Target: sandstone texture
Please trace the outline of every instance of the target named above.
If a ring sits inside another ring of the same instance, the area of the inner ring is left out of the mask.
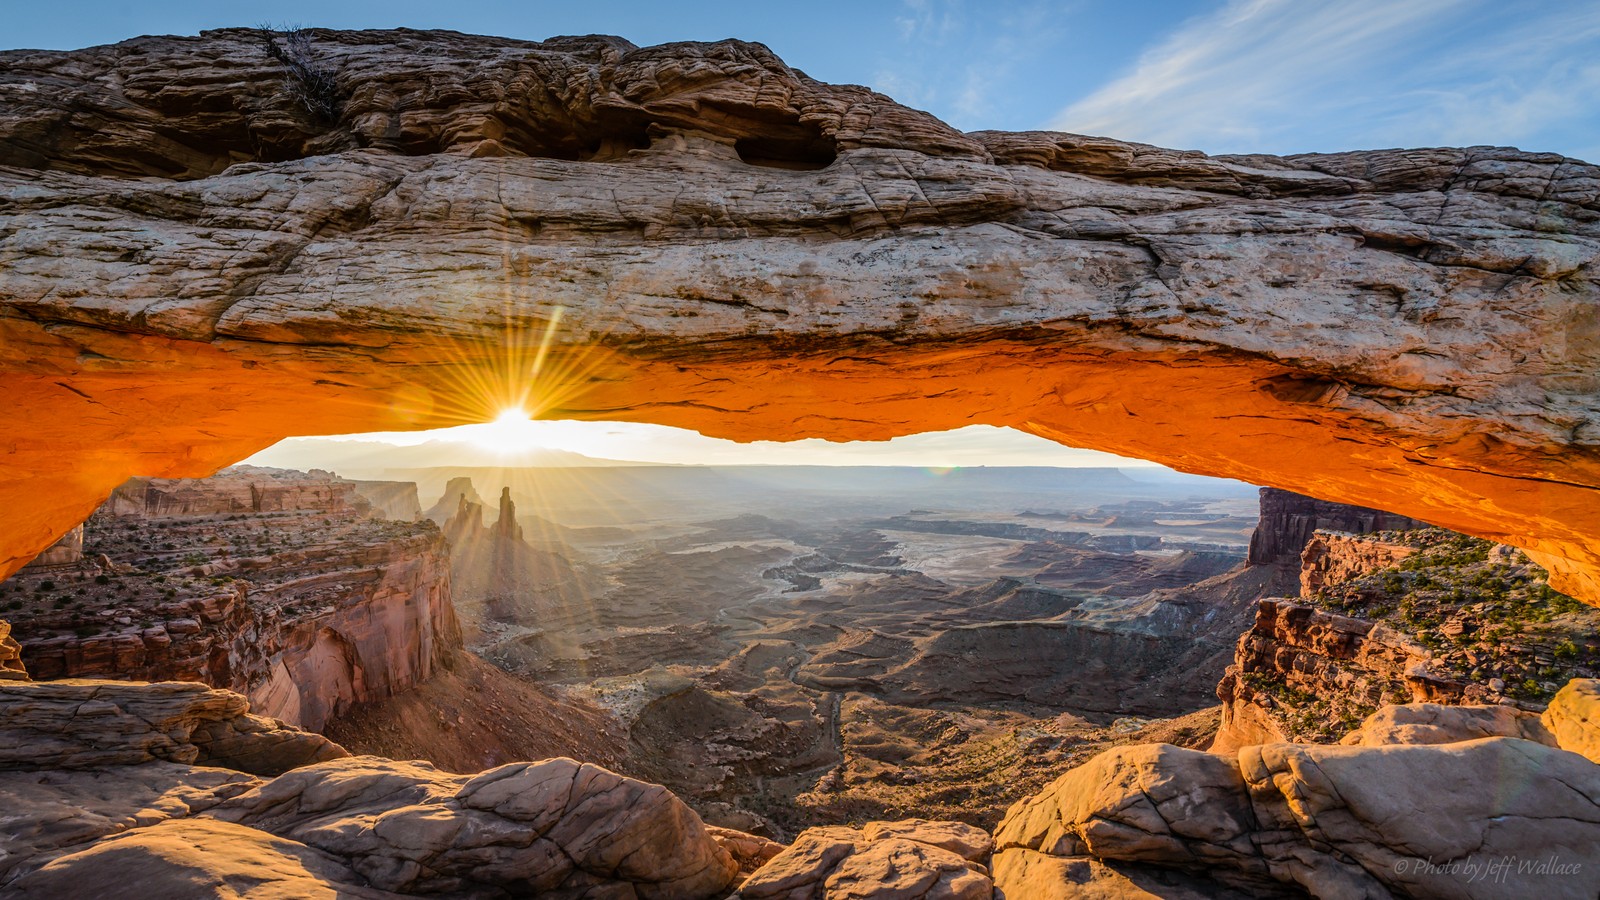
[[[1538,714],[1503,705],[1443,705],[1432,702],[1386,706],[1365,719],[1357,729],[1347,734],[1340,740],[1341,744],[1359,746],[1446,744],[1497,736],[1510,737],[1533,741],[1550,746],[1559,746],[1556,738],[1544,724]]]
[[[993,849],[993,841],[981,830],[959,823],[910,820],[902,822],[870,822],[860,829],[841,826],[827,826],[809,829],[742,884],[736,896],[742,900],[892,900],[991,900],[994,888],[986,867],[978,863]]]
[[[1216,690],[1224,704],[1222,724],[1213,750],[1230,753],[1244,746],[1294,738],[1294,723],[1284,720],[1283,712],[1294,712],[1294,701],[1303,697],[1340,705],[1339,715],[1350,727],[1384,704],[1434,701],[1489,702],[1488,689],[1429,678],[1427,665],[1432,655],[1428,648],[1409,636],[1370,621],[1331,614],[1285,600],[1261,600],[1253,628],[1240,637],[1234,661]],[[1313,730],[1322,725],[1321,716],[1304,724]]]
[[[1575,754],[1519,739],[1497,737],[1435,746],[1335,747],[1278,743],[1247,747],[1232,758],[1156,744],[1113,750],[1070,772],[1041,794],[1014,807],[995,836],[1000,858],[1019,849],[1066,859],[1087,857],[1162,867],[1213,879],[1251,896],[1382,897],[1446,898],[1591,897],[1600,889],[1600,871],[1592,871],[1592,852],[1600,838],[1600,767]],[[1507,858],[1536,863],[1490,876],[1486,867]],[[1038,879],[1038,866],[1007,864],[1006,877]],[[1058,864],[1061,878],[1073,870]]]
[[[1012,848],[994,854],[993,865],[997,895],[1012,900],[1019,898],[1026,900],[1253,900],[1261,895],[1235,890],[1204,877],[1169,869],[1100,860],[1090,857],[1064,857],[1021,848]]]
[[[0,682],[0,770],[52,771],[135,765],[155,760],[234,769],[255,774],[274,775],[299,766],[349,755],[340,746],[315,733],[303,731],[271,718],[249,714],[249,702],[238,694],[194,683],[172,682],[151,684],[73,679],[49,682]]]
[[[1544,712],[1542,722],[1560,747],[1582,755],[1600,764],[1600,679],[1574,679],[1558,692]]]
[[[80,524],[63,535],[54,543],[26,564],[23,568],[39,570],[48,570],[77,563],[83,559],[83,526]]]
[[[257,830],[205,818],[167,821],[95,842],[86,848],[58,858],[10,884],[3,893],[7,898],[118,897],[156,897],[182,900],[393,900],[401,895],[365,887],[364,880],[334,856]]]
[[[738,870],[733,860],[706,831],[699,817],[666,789],[619,776],[601,768],[564,759],[506,765],[472,776],[450,776],[426,765],[361,757],[296,770],[215,807],[207,815],[287,838],[341,857],[373,887],[409,894],[509,894],[559,898],[603,896],[635,900],[690,900],[721,895]]]
[[[65,52],[10,51],[0,57],[0,371],[12,403],[0,479],[0,572],[17,568],[77,523],[129,475],[200,476],[287,435],[421,428],[490,418],[517,401],[544,415],[663,422],[737,439],[870,438],[981,423],[1394,512],[1528,548],[1568,592],[1600,601],[1600,451],[1596,259],[1600,254],[1600,169],[1574,158],[1487,147],[1224,158],[1058,133],[962,132],[863,88],[817,83],[758,45],[733,41],[640,48],[616,37],[556,38],[540,43],[422,31],[308,32],[291,57],[286,36],[236,29]]]
[[[21,659],[21,645],[11,636],[12,626],[4,620],[0,620],[0,681],[11,680],[27,681],[29,676]]]
[[[84,770],[29,770],[0,772],[0,796],[6,797],[5,828],[0,834],[0,897],[9,883],[25,873],[100,838],[200,813],[261,783],[259,779],[237,771],[149,761],[140,765],[102,767]]]
[[[0,896],[128,896],[254,898],[441,896],[471,898],[520,896],[677,900],[725,896],[740,868],[722,843],[739,845],[752,865],[777,855],[773,846],[749,835],[711,835],[693,811],[665,789],[567,759],[505,765],[474,775],[448,775],[425,763],[350,756],[328,739],[249,714],[243,696],[197,684],[70,681],[0,684],[0,793],[6,827],[0,837]]]

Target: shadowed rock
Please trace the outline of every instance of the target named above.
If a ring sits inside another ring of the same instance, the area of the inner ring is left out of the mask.
[[[233,769],[258,775],[274,775],[303,765],[349,756],[343,748],[326,738],[265,717],[249,715],[249,702],[241,695],[191,682],[147,683],[70,679],[50,682],[0,682],[0,770],[80,769],[131,765],[158,760]]]

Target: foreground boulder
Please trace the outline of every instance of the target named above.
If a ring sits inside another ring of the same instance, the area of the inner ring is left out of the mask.
[[[901,822],[872,822],[859,829],[837,825],[807,829],[789,846],[743,883],[737,896],[743,900],[991,900],[994,885],[981,862],[994,847],[990,837],[977,828],[960,823],[910,820]]]
[[[1498,737],[1447,744],[1366,747],[1276,744],[1243,748],[1235,759],[1158,744],[1117,748],[1068,773],[1040,794],[1011,809],[996,835],[999,851],[1026,850],[1067,859],[1089,857],[1185,871],[1261,897],[1302,889],[1318,897],[1513,898],[1533,896],[1590,900],[1600,891],[1600,866],[1593,865],[1594,848],[1600,845],[1600,767],[1580,756],[1527,740]],[[1039,881],[1038,866],[1009,865],[997,869],[997,887],[1009,894]]]
[[[93,680],[66,680],[49,682],[0,681],[0,769],[45,770],[135,765],[156,760],[195,765],[213,766],[262,775],[275,775],[301,765],[349,756],[342,747],[320,735],[289,726],[277,720],[249,714],[249,703],[242,695],[192,682],[147,683]]]
[[[1600,679],[1573,679],[1554,696],[1544,713],[1542,723],[1562,748],[1578,753],[1595,762],[1600,764]]]
[[[449,775],[424,764],[360,757],[301,768],[215,807],[207,815],[293,840],[343,860],[373,888],[411,895],[534,895],[543,898],[607,897],[622,900],[691,900],[720,895],[732,882],[738,866],[707,832],[698,816],[665,788],[625,778],[601,768],[564,759],[505,765],[474,776]]]
[[[102,838],[152,826],[165,821],[195,816],[262,783],[260,779],[235,771],[156,762],[133,766],[117,766],[94,770],[0,772],[0,867],[0,891],[21,875]]]
[[[1089,857],[1063,857],[1020,848],[1013,848],[996,853],[993,859],[994,878],[1004,900],[1255,900],[1272,894],[1258,891],[1245,892],[1226,887],[1205,877],[1171,869],[1100,860]]]
[[[103,840],[73,854],[63,856],[9,885],[4,894],[7,898],[130,897],[161,898],[165,900],[235,900],[239,898],[301,900],[390,900],[399,896],[365,886],[363,879],[332,855],[250,828],[207,819],[170,820]]]
[[[1454,706],[1431,703],[1415,703],[1386,706],[1366,718],[1359,727],[1344,736],[1339,743],[1350,746],[1417,745],[1444,744],[1500,736],[1534,741],[1549,746],[1558,746],[1556,739],[1545,726],[1538,714],[1506,705],[1466,705]]]

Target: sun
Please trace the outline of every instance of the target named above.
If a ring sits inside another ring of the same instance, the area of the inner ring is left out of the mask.
[[[509,455],[536,448],[541,445],[540,439],[541,429],[525,410],[518,408],[506,408],[492,422],[462,427],[470,442],[483,449],[498,453]]]

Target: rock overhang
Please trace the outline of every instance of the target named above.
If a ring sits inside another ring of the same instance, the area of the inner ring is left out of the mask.
[[[0,82],[0,376],[15,399],[0,469],[0,494],[17,513],[0,540],[0,572],[14,568],[75,522],[127,475],[204,474],[287,435],[433,427],[493,415],[490,402],[541,361],[537,402],[546,416],[653,421],[738,439],[873,439],[975,423],[1013,426],[1054,439],[1397,512],[1524,546],[1553,568],[1567,591],[1598,599],[1600,448],[1600,169],[1575,160],[1492,147],[1293,156],[1214,157],[1060,133],[962,133],[867,90],[813,82],[758,45],[730,42],[638,48],[614,38],[560,38],[540,44],[430,32],[311,32],[345,99],[339,121],[316,123],[283,94],[285,74],[249,28],[56,54],[9,52]],[[260,136],[283,160],[247,158],[238,134]]]

